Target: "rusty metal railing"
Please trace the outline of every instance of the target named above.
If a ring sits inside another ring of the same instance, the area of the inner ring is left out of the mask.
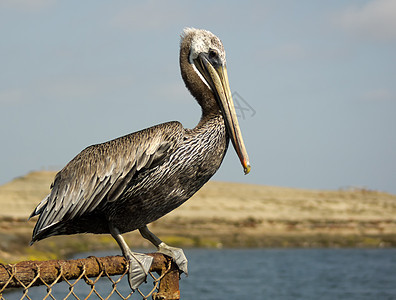
[[[15,288],[19,293],[20,299],[37,299],[29,297],[29,291],[35,286],[45,286],[46,290],[42,299],[57,299],[53,292],[55,285],[61,282],[65,282],[68,292],[61,299],[88,299],[92,296],[96,299],[114,299],[113,297],[118,295],[120,299],[139,299],[137,297],[144,299],[151,297],[155,300],[164,299],[174,300],[180,299],[179,282],[179,270],[173,261],[168,257],[158,253],[147,254],[154,258],[149,274],[152,279],[153,287],[146,292],[138,289],[134,292],[129,289],[126,294],[116,287],[123,280],[127,281],[127,276],[129,265],[123,256],[89,257],[84,259],[64,260],[34,261],[24,261],[16,264],[0,265],[0,300],[7,299],[7,295],[12,295],[15,300]],[[103,278],[110,280],[110,290],[104,291],[97,287],[103,283]],[[82,281],[90,287],[86,293],[79,292],[76,285]]]

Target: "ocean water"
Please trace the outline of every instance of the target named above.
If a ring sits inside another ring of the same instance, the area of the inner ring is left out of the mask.
[[[209,299],[302,299],[307,300],[360,299],[386,300],[396,299],[396,249],[186,249],[185,253],[189,260],[189,277],[183,274],[180,283],[181,299],[190,300]],[[55,286],[52,293],[56,299],[63,299],[69,291],[65,283],[60,283]],[[28,294],[31,299],[42,299],[45,294],[45,288],[41,287],[30,288]],[[76,285],[76,294],[83,298],[88,293],[89,288],[86,284]],[[82,258],[90,255],[103,256],[120,254],[116,252],[100,252],[98,253],[85,253],[77,255],[73,258]],[[20,299],[23,294],[19,291],[5,294],[4,299]],[[127,282],[123,280],[118,287],[125,296],[129,290]],[[110,289],[107,279],[95,287],[101,290]],[[148,283],[143,289],[147,290],[152,286]],[[142,299],[137,294],[130,299]],[[113,295],[110,299],[120,299]],[[89,299],[100,299],[94,296]]]
[[[192,250],[187,253],[190,257],[191,273],[190,277],[181,281],[181,291],[184,299],[303,299],[307,300],[326,299],[396,299],[396,249],[268,249],[255,249],[253,250]]]

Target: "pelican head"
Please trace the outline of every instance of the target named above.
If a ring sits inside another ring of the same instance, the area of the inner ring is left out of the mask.
[[[245,174],[249,173],[251,169],[248,156],[242,137],[229,85],[226,64],[226,57],[223,45],[219,38],[212,33],[206,30],[191,28],[186,28],[182,36],[181,47],[181,51],[183,51],[183,44],[188,43],[189,50],[187,59],[194,72],[204,84],[207,90],[194,91],[194,87],[192,87],[187,84],[188,80],[183,76],[187,86],[192,93],[199,101],[199,97],[203,97],[202,95],[207,94],[211,95],[211,99],[214,97],[220,109],[225,121],[226,127],[234,148],[239,158],[244,169]],[[181,54],[181,64],[183,73],[183,58]]]

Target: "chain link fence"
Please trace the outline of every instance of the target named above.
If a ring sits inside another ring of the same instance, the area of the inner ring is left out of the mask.
[[[164,299],[173,300],[180,299],[179,282],[179,270],[173,261],[168,257],[158,253],[147,254],[154,257],[150,270],[147,284],[143,284],[134,292],[129,288],[127,276],[129,265],[123,256],[89,257],[84,259],[39,261],[26,261],[8,265],[0,264],[0,300],[13,299],[110,299],[147,299],[151,298],[155,300]]]

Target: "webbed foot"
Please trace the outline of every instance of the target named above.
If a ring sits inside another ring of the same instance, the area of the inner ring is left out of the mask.
[[[180,248],[173,247],[169,246],[163,242],[161,242],[158,246],[158,252],[166,255],[171,257],[175,262],[178,266],[179,270],[183,272],[188,276],[188,269],[187,264],[188,266],[188,261],[182,249]]]
[[[130,286],[133,291],[140,286],[139,285],[146,281],[147,276],[151,266],[153,259],[153,257],[143,254],[130,251],[125,257],[129,262],[128,281]]]

